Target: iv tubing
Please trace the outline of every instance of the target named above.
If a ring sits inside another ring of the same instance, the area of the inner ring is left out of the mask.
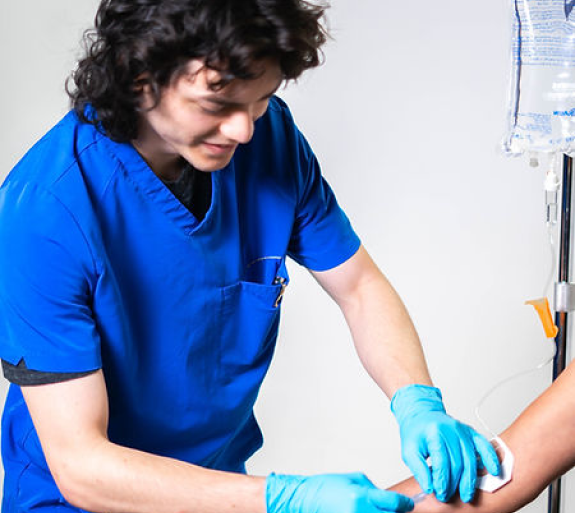
[[[554,360],[556,353],[556,347],[553,343],[551,354],[544,360],[535,367],[518,372],[498,382],[485,393],[478,402],[475,408],[475,413],[476,417],[482,426],[488,433],[494,437],[498,435],[492,431],[480,415],[480,410],[486,400],[498,389],[505,384],[527,374],[534,372],[543,368]]]
[[[475,415],[482,426],[493,438],[497,437],[497,434],[493,432],[481,416],[480,411],[485,401],[497,390],[505,384],[527,374],[534,372],[543,368],[554,360],[557,353],[557,346],[553,340],[551,353],[547,358],[534,367],[529,369],[523,370],[513,374],[501,380],[494,385],[480,398],[475,407]],[[557,255],[555,244],[554,231],[555,223],[548,223],[547,225],[550,254],[551,260],[550,271],[543,290],[543,296],[548,297],[552,285],[556,267],[555,263]]]
[[[417,504],[423,501],[427,496],[427,494],[423,491],[411,496],[412,501],[413,499],[414,504]]]

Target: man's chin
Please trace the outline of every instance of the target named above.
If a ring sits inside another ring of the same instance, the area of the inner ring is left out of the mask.
[[[210,173],[222,169],[228,165],[232,158],[233,155],[228,158],[212,159],[186,159],[188,163],[198,171]]]

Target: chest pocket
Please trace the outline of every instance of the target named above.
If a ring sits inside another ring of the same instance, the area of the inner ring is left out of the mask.
[[[240,374],[249,373],[265,375],[273,354],[279,323],[281,301],[289,280],[284,258],[271,257],[253,262],[246,270],[244,280],[222,289],[221,334],[221,366],[224,380],[231,380]]]

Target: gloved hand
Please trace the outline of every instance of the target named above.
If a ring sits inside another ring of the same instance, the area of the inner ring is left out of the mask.
[[[437,388],[421,385],[409,385],[399,389],[395,394],[391,403],[391,408],[399,424],[403,459],[414,475],[422,490],[427,493],[434,492],[438,500],[446,502],[453,495],[459,484],[459,496],[465,503],[472,500],[476,486],[478,465],[484,466],[490,474],[499,475],[500,465],[495,451],[487,439],[468,426],[447,415],[442,400],[441,392]],[[426,461],[428,456],[431,461],[431,471]]]
[[[365,475],[360,473],[344,474],[333,474],[310,476],[279,475],[272,473],[266,479],[266,497],[267,513],[371,513],[404,512],[411,511],[414,507],[413,501],[408,497],[393,492],[385,491],[375,487]]]

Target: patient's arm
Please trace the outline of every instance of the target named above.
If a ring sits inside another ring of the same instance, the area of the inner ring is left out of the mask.
[[[538,496],[549,483],[575,465],[575,363],[571,363],[553,384],[522,413],[514,423],[502,433],[501,437],[514,455],[515,461],[511,481],[493,494],[477,490],[475,498],[471,504],[465,504],[457,499],[447,504],[442,503],[429,496],[415,507],[415,513],[449,513],[453,512],[470,513],[505,513],[515,511]],[[392,490],[412,496],[421,491],[416,481],[412,478],[392,486]]]

